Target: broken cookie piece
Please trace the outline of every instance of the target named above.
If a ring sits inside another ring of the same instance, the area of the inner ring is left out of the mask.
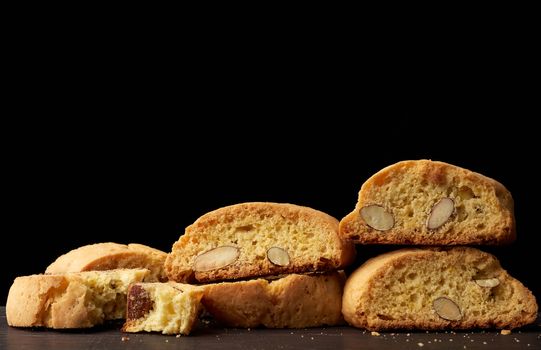
[[[201,309],[201,299],[203,295],[203,288],[191,285],[169,282],[171,283],[138,283],[131,286],[128,292],[127,311],[127,315],[126,322],[123,327],[123,331],[128,332],[160,332],[164,334],[181,334],[188,335],[192,330],[196,322]]]

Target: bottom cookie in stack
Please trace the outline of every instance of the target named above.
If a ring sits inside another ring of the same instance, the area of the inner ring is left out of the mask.
[[[402,329],[421,329],[425,330],[487,328],[515,328],[534,322],[536,318],[538,307],[534,296],[523,284],[509,275],[500,265],[495,257],[477,249],[466,247],[445,248],[403,249],[384,254],[369,260],[356,270],[348,279],[345,286],[343,300],[343,314],[347,322],[354,326],[371,330]]]
[[[298,328],[322,326],[326,325],[330,326],[339,324],[344,321],[341,312],[341,301],[345,276],[342,272],[328,272],[330,273],[304,275],[296,274],[286,275],[280,278],[272,280],[262,279],[234,282],[229,282],[206,285],[203,300],[206,309],[215,319],[228,326],[245,328],[262,326],[270,328]]]
[[[193,327],[199,308],[200,300],[205,309],[217,321],[226,326],[246,328],[262,326],[270,328],[300,328],[343,324],[341,309],[342,294],[345,277],[342,272],[331,272],[329,273],[304,275],[293,274],[270,280],[261,278],[247,281],[227,282],[196,286],[178,283],[141,283],[131,286],[128,296],[127,320],[123,330],[127,332],[156,331],[166,334],[189,334]]]

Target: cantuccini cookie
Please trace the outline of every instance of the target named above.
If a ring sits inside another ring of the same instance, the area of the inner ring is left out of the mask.
[[[123,268],[146,268],[151,271],[147,278],[148,281],[167,281],[163,268],[167,254],[164,252],[145,245],[133,243],[127,245],[109,242],[82,246],[71,251],[57,258],[56,261],[49,265],[46,270],[46,274],[57,274],[71,272],[79,272],[97,270],[107,270]]]
[[[345,239],[364,244],[412,244],[435,245],[492,244],[511,243],[515,238],[515,225],[513,199],[509,191],[500,183],[483,175],[446,163],[426,160],[403,161],[385,168],[374,175],[362,185],[355,209],[340,222],[340,235]]]
[[[296,274],[287,275],[274,280],[258,279],[245,281],[217,283],[203,286],[205,291],[202,301],[207,311],[218,321],[227,326],[245,328],[263,326],[270,328],[297,328],[338,325],[344,321],[341,312],[341,302],[344,282],[345,278],[343,272],[328,272],[330,273],[304,275]]]
[[[537,316],[538,307],[534,295],[521,283],[512,277],[502,268],[495,257],[477,249],[466,247],[445,248],[403,249],[384,254],[367,261],[347,279],[344,291],[342,311],[346,321],[354,326],[371,330],[402,329],[433,329],[514,328],[534,322]]]
[[[106,271],[94,271],[48,275],[36,275],[17,277],[11,287],[8,296],[6,307],[7,322],[10,326],[23,327],[46,327],[59,329],[76,328],[88,328],[102,323],[106,320],[123,319],[126,311],[126,296],[129,285],[143,280],[150,272],[146,269],[118,269]]]
[[[186,228],[185,232],[174,245],[166,260],[165,268],[168,279],[180,282],[207,282],[283,274],[334,270],[344,267],[353,261],[355,253],[353,244],[342,240],[338,234],[338,221],[325,213],[306,207],[289,204],[267,203],[254,202],[234,205],[218,209],[204,215]]]

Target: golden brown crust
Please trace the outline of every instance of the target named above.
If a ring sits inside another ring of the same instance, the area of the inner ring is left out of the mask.
[[[482,175],[447,163],[427,160],[418,160],[414,161],[403,161],[389,166],[376,173],[362,185],[355,209],[341,220],[339,231],[342,238],[363,244],[404,244],[427,245],[501,244],[508,244],[515,240],[516,236],[513,199],[510,193],[501,183]],[[428,215],[436,200],[429,197],[437,192],[453,199],[459,206],[455,211],[449,224],[435,230],[428,229],[425,224]],[[393,214],[395,223],[392,229],[385,231],[379,231],[368,226],[359,213],[362,207],[372,204],[382,205],[386,211]],[[465,188],[469,191],[471,186],[486,194],[481,198],[474,197],[476,201],[491,200],[496,208],[490,213],[467,213],[465,201],[460,198],[460,189]],[[415,194],[406,202],[401,201],[398,207],[392,207],[387,203],[378,203],[384,195],[380,193],[393,181],[405,178],[405,174],[411,175],[407,183],[396,183],[396,187],[405,186],[395,193],[387,196],[395,200],[414,186],[419,186],[420,194]],[[410,217],[419,215],[423,219],[414,226],[406,224],[414,220]],[[477,215],[478,219],[475,225],[467,226],[465,222],[472,219],[473,215]],[[407,205],[410,210],[405,214]]]
[[[61,329],[70,328],[87,328],[101,323],[107,319],[115,319],[123,315],[125,308],[125,297],[128,287],[125,282],[139,282],[150,272],[145,269],[97,271],[56,275],[33,275],[16,278],[10,289],[6,305],[6,311],[7,321],[10,326],[21,327],[44,327]],[[109,288],[109,295],[105,296],[100,294],[105,289]]]
[[[185,233],[175,244],[165,263],[166,272],[170,280],[181,282],[207,282],[283,274],[333,270],[344,267],[354,261],[355,249],[352,243],[342,240],[338,234],[338,220],[324,213],[310,208],[290,204],[254,202],[234,205],[218,209],[202,216],[186,229]],[[193,271],[193,266],[196,256],[220,246],[232,246],[240,248],[240,255],[237,261],[227,266],[215,270],[200,272]],[[286,249],[291,256],[291,263],[286,266],[280,266],[270,263],[265,255],[266,251],[275,246]]]
[[[325,274],[303,275],[288,275],[282,278],[270,281],[263,279],[205,285],[205,293],[202,300],[205,307],[217,320],[228,326],[245,328],[263,326],[270,328],[299,328],[341,324],[343,320],[341,313],[341,301],[344,279],[343,273],[334,272]]]
[[[167,281],[163,267],[167,254],[164,252],[144,245],[133,243],[127,245],[109,242],[83,246],[73,250],[61,256],[46,269],[46,274],[56,274],[97,270],[102,271],[123,268],[148,268],[151,272],[148,278],[149,281]]]
[[[535,298],[529,290],[500,267],[498,260],[493,256],[477,249],[466,247],[454,247],[452,248],[407,248],[383,254],[367,261],[348,278],[344,290],[342,312],[347,322],[356,327],[372,330],[401,329],[425,329],[429,330],[446,329],[497,328],[517,328],[535,321],[538,308]],[[448,321],[438,316],[432,308],[433,298],[449,295],[460,307],[463,317],[460,321]],[[409,274],[420,275],[423,268],[421,264],[439,266],[436,272],[424,279],[419,279],[412,283],[417,289],[409,290],[405,289],[398,295],[393,295],[391,291],[400,290],[399,284],[407,283]],[[469,278],[468,271],[473,271],[482,275],[485,270],[490,276],[498,278],[500,284],[493,289],[481,287]],[[457,285],[454,281],[460,281],[460,277],[464,277],[462,282]],[[389,306],[386,311],[379,305]],[[390,276],[401,276],[392,280]],[[480,294],[482,302],[478,301]],[[400,270],[404,272],[396,274]]]

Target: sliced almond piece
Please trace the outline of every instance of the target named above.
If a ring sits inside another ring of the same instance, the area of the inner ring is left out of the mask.
[[[497,286],[501,283],[500,282],[498,278],[490,278],[486,279],[480,279],[474,280],[476,284],[477,284],[482,287],[488,288],[492,288]]]
[[[441,199],[433,206],[427,221],[427,228],[433,230],[431,229],[436,229],[440,227],[446,223],[454,212],[454,201],[449,198],[445,197]]]
[[[386,231],[394,227],[394,219],[393,215],[385,210],[382,206],[373,204],[363,207],[360,211],[361,216],[368,226],[380,231]]]
[[[282,266],[286,266],[290,264],[290,258],[288,253],[284,249],[277,247],[272,247],[267,250],[267,257],[269,261],[275,265]]]
[[[225,267],[233,263],[238,259],[240,252],[237,247],[229,246],[222,246],[210,250],[200,255],[196,258],[193,266],[193,270],[197,272],[203,272],[210,271]]]
[[[459,321],[462,317],[460,309],[456,303],[450,299],[446,297],[439,297],[433,301],[433,308],[436,313],[442,318],[446,320],[453,321]]]

